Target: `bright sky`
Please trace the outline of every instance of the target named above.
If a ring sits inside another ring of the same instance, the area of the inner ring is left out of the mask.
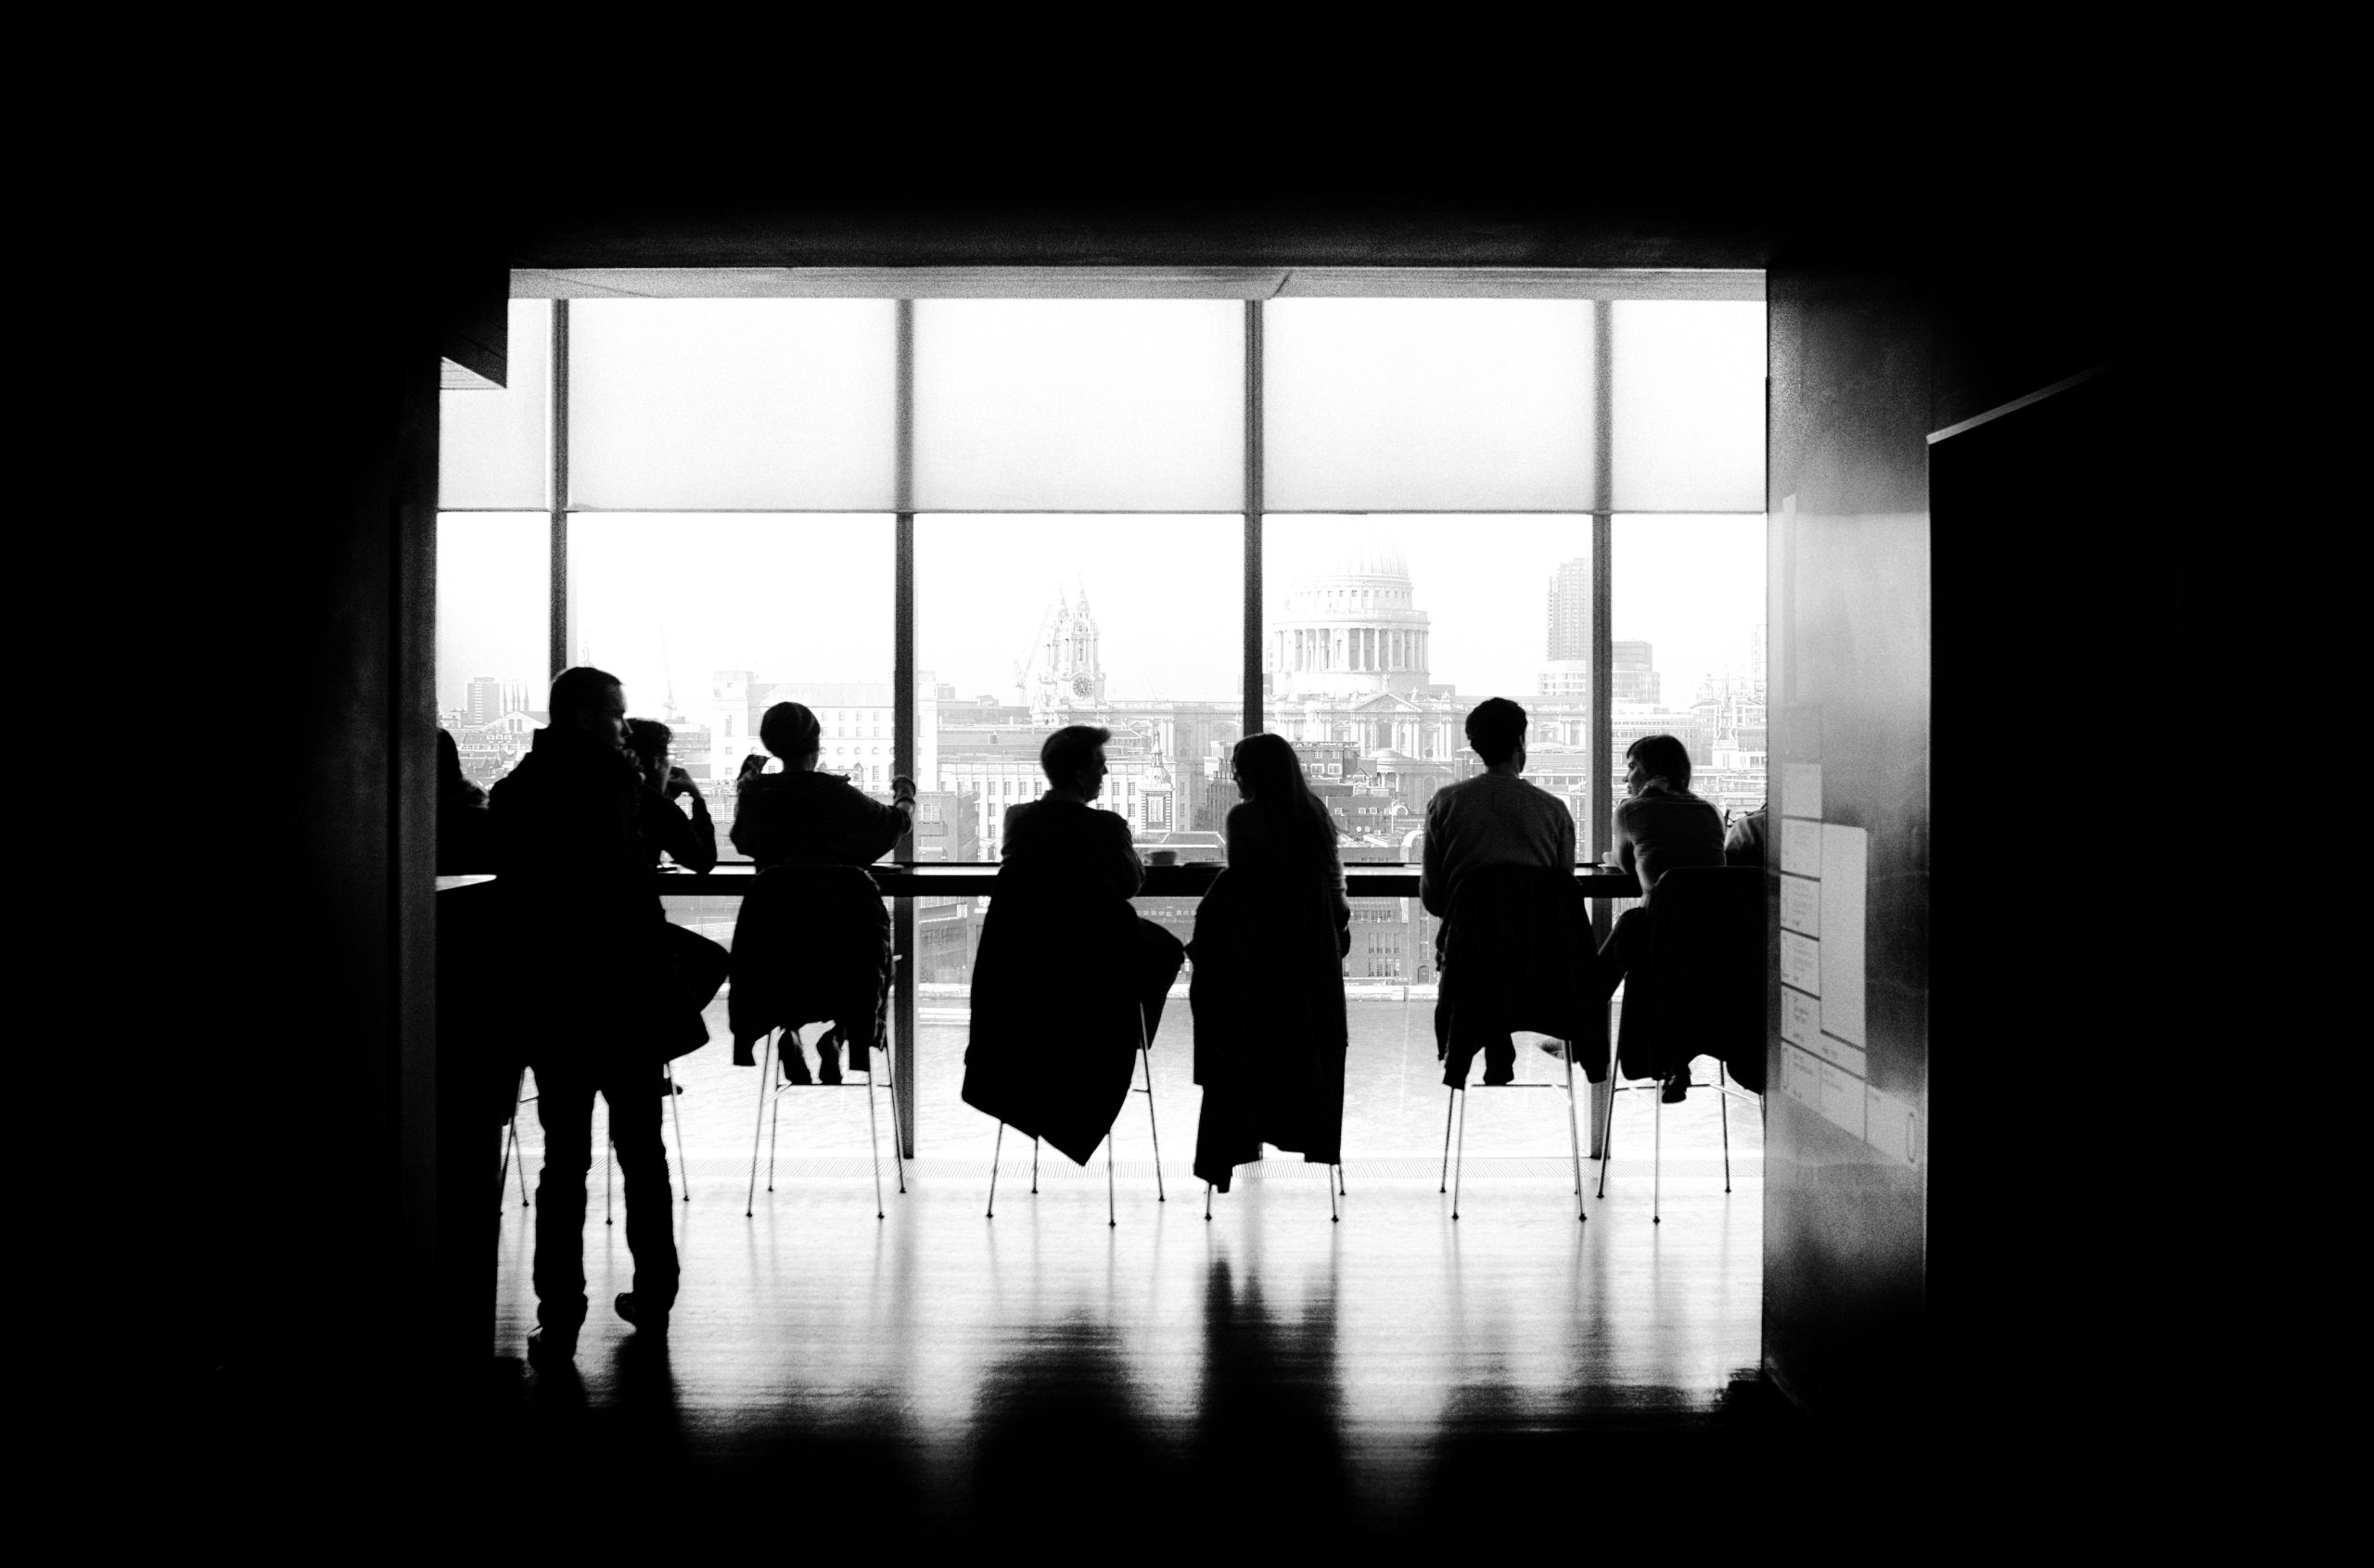
[[[681,704],[696,706],[713,669],[748,668],[763,680],[888,681],[891,662],[892,525],[887,516],[580,516],[571,533],[578,611],[586,654],[624,679],[632,710],[656,713],[671,682]],[[1014,698],[1015,661],[1027,658],[1055,594],[1087,592],[1098,621],[1110,693],[1231,700],[1239,690],[1241,525],[1233,516],[996,516],[918,519],[919,666],[964,695]],[[1378,516],[1346,519],[1274,518],[1269,525],[1272,597],[1336,529],[1380,536],[1400,545],[1432,628],[1436,680],[1454,682],[1462,697],[1532,694],[1545,649],[1546,588],[1559,562],[1589,555],[1587,517]],[[1619,517],[1615,532],[1615,638],[1651,640],[1667,704],[1687,703],[1702,675],[1740,663],[1765,606],[1762,517]],[[542,515],[455,515],[440,528],[439,703],[456,708],[472,675],[525,680],[540,700],[545,668],[546,537]]]

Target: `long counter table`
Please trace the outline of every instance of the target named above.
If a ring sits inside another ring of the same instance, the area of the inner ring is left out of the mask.
[[[997,866],[993,863],[878,864],[868,869],[886,897],[928,898],[938,895],[979,896],[994,892]],[[750,886],[759,869],[747,863],[726,863],[703,875],[671,870],[657,873],[657,888],[664,896],[742,896]],[[1421,873],[1414,865],[1369,863],[1346,864],[1347,891],[1349,898],[1418,897]],[[1206,892],[1223,866],[1213,862],[1149,866],[1139,898],[1199,897]],[[1576,873],[1586,898],[1596,900],[1640,898],[1638,879],[1626,873],[1585,867]]]

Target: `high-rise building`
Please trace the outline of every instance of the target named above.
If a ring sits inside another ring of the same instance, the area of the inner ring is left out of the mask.
[[[1578,558],[1561,563],[1552,576],[1548,596],[1546,658],[1551,661],[1582,661],[1589,658],[1592,642],[1592,588],[1589,558]]]

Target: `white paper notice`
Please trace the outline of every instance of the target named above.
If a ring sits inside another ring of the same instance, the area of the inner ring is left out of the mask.
[[[1794,875],[1783,875],[1780,879],[1780,922],[1783,927],[1814,937],[1819,937],[1820,884],[1817,881]]]
[[[1863,1050],[1848,1045],[1828,1034],[1817,1032],[1806,1048],[1823,1059],[1854,1074],[1858,1077],[1868,1077],[1867,1054]]]
[[[1782,1011],[1781,1028],[1784,1039],[1795,1045],[1812,1049],[1819,1037],[1819,1005],[1812,997],[1784,987],[1781,992]]]
[[[1818,1112],[1819,1107],[1820,1062],[1802,1050],[1784,1048],[1782,1089],[1790,1098]]]
[[[1784,818],[1781,827],[1781,865],[1784,870],[1802,876],[1818,877],[1822,874],[1822,825],[1817,822]]]
[[[1820,994],[1820,968],[1819,943],[1795,932],[1783,930],[1780,936],[1780,973],[1785,984],[1809,993]]]
[[[1921,1157],[1920,1115],[1917,1108],[1908,1103],[1867,1086],[1867,1127],[1864,1139],[1882,1154],[1908,1166],[1919,1166]]]
[[[1822,771],[1819,763],[1788,763],[1783,768],[1781,804],[1783,816],[1819,821],[1822,813]]]
[[[1820,1085],[1820,1115],[1858,1140],[1865,1136],[1867,1113],[1867,1088],[1862,1079],[1841,1068],[1825,1062],[1819,1064]]]
[[[1865,928],[1867,899],[1868,835],[1864,829],[1826,823],[1819,828],[1824,934],[1819,945],[1823,1030],[1858,1048],[1865,1044]]]

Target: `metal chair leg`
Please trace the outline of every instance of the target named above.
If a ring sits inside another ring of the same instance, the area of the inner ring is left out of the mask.
[[[1032,1160],[1032,1173],[1030,1193],[1036,1196],[1039,1191],[1039,1161],[1040,1140],[1034,1135]]]
[[[1342,1163],[1338,1162],[1334,1166],[1335,1183],[1338,1193],[1347,1197],[1347,1190],[1344,1182]]]
[[[879,1177],[879,1137],[873,1073],[868,1069],[867,1077],[870,1148],[872,1154],[874,1180],[876,1189],[877,1204],[877,1220],[886,1217],[882,1189]]]
[[[780,1088],[784,1086],[778,1085],[778,1091],[770,1097],[767,1175],[766,1190],[772,1193],[774,1190],[773,1181],[779,1136],[781,1102]]]
[[[1653,1121],[1654,1128],[1653,1152],[1653,1224],[1661,1223],[1661,1144],[1663,1091],[1661,1086],[1658,1091]]]
[[[994,1196],[999,1168],[999,1156],[1002,1152],[1002,1134],[1006,1125],[1001,1120],[993,1149],[992,1170],[986,1217],[994,1218]]]
[[[1463,1176],[1463,1151],[1465,1090],[1458,1091],[1459,1109],[1458,1123],[1458,1157],[1454,1168],[1452,1194],[1451,1218],[1455,1221],[1459,1217],[1460,1179]]]
[[[1601,1178],[1597,1196],[1603,1198],[1608,1169],[1612,1163],[1612,1134],[1613,1114],[1621,1087],[1617,1076],[1619,1069],[1612,1060],[1609,1064],[1608,1091],[1602,1118],[1600,1140]]]
[[[894,1175],[898,1191],[902,1196],[907,1192],[903,1177],[903,1122],[899,1107],[895,1069],[888,1048],[877,1042],[876,1054],[882,1064],[886,1090],[888,1095],[893,1131]],[[868,1073],[870,1089],[874,1071],[869,1065]]]
[[[614,1213],[613,1193],[615,1168],[615,1142],[606,1125],[606,1226],[614,1224]]]
[[[1326,1183],[1330,1198],[1331,1223],[1340,1223],[1340,1214],[1337,1204],[1337,1195],[1332,1166],[1328,1174],[1329,1178]]]
[[[1214,1189],[1212,1182],[1206,1181],[1206,1199],[1204,1217],[1208,1223],[1212,1217],[1212,1196]]]
[[[1145,1034],[1142,1010],[1141,1013],[1141,1052],[1146,1077],[1150,1128],[1152,1133],[1157,1186],[1157,1203],[1166,1201],[1159,1152],[1158,1124],[1155,1115],[1154,1083],[1150,1055],[1150,1046]]]
[[[1718,1109],[1721,1120],[1724,1155],[1725,1191],[1728,1194],[1732,1191],[1728,1133],[1728,1078],[1723,1061],[1717,1057],[1718,1082],[1717,1087]]]
[[[672,1064],[663,1063],[663,1074],[668,1089],[675,1132],[679,1180],[684,1203],[690,1204],[688,1162],[686,1157],[681,1124],[680,1096],[672,1076]]]
[[[762,1038],[762,1048],[768,1052],[766,1059],[759,1064],[759,1096],[754,1131],[748,1190],[746,1195],[746,1217],[753,1217],[759,1148],[768,1109],[772,1077],[780,1069],[773,1052],[772,1036]]]
[[[1561,1053],[1564,1061],[1566,1078],[1566,1098],[1569,1105],[1570,1137],[1574,1155],[1575,1192],[1577,1198],[1577,1222],[1588,1221],[1584,1207],[1581,1160],[1571,1046]]]
[[[1115,1141],[1109,1131],[1105,1143],[1108,1159],[1108,1227],[1117,1228],[1117,1215],[1115,1186]]]
[[[1438,1184],[1438,1192],[1447,1192],[1449,1188],[1453,1112],[1458,1103],[1461,1091],[1456,1089],[1450,1089],[1447,1099],[1443,1167]]]

